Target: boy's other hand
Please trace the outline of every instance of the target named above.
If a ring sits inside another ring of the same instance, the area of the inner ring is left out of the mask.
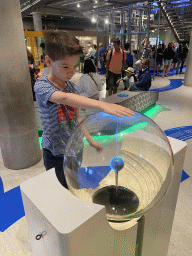
[[[134,114],[134,113],[131,109],[115,104],[111,103],[107,103],[107,105],[106,103],[103,111],[106,113],[110,114],[115,115],[122,118],[124,116],[122,115],[129,117],[133,116]]]
[[[103,150],[103,145],[93,140],[92,140],[90,144],[90,146],[94,147],[98,153],[101,153]]]

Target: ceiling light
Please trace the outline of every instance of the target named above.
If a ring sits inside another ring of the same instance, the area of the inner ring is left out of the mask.
[[[77,7],[80,8],[80,4],[78,2]]]
[[[92,16],[92,21],[91,19],[92,23],[96,23],[97,20],[93,17]]]
[[[105,19],[105,24],[108,24],[109,22],[109,20],[107,19]]]

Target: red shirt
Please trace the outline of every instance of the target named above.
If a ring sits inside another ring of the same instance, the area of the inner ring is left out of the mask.
[[[124,61],[126,57],[126,55],[125,51],[122,51],[122,50],[121,48],[119,52],[114,51],[116,50],[115,49],[114,47],[110,62],[109,63],[109,71],[114,73],[117,74],[121,74],[122,68],[123,56],[123,52],[124,52]],[[106,59],[109,60],[110,58],[111,51],[108,51]]]

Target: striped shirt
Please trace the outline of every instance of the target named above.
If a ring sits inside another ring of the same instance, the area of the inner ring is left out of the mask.
[[[43,131],[42,140],[42,147],[50,151],[55,156],[63,154],[68,141],[74,129],[78,123],[77,116],[77,109],[74,107],[66,105],[54,103],[49,101],[50,96],[56,91],[62,91],[67,93],[71,93],[80,94],[76,86],[73,82],[69,81],[67,83],[67,87],[62,90],[56,87],[47,77],[39,80],[35,83],[34,90],[36,95],[36,99],[38,104],[41,122],[41,126]]]

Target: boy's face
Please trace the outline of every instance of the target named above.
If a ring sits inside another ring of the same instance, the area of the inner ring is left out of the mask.
[[[78,65],[79,55],[73,55],[71,56],[67,56],[62,60],[52,61],[49,56],[46,56],[46,61],[47,65],[51,68],[52,75],[65,82],[70,80],[72,78],[76,71],[76,69]]]
[[[126,76],[130,77],[129,76],[132,74],[129,72],[125,72]]]

